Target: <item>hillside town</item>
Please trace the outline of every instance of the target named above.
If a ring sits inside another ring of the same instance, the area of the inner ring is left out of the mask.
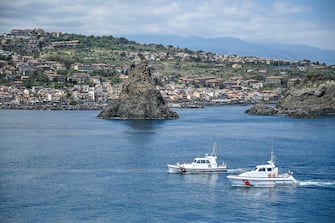
[[[335,67],[320,63],[307,60],[295,61],[290,61],[233,55],[222,55],[198,51],[194,51],[152,44],[137,44],[141,48],[140,52],[136,50],[113,49],[113,53],[121,59],[114,63],[94,60],[69,61],[45,56],[45,52],[52,53],[60,50],[75,49],[79,47],[86,47],[80,39],[65,39],[64,34],[57,32],[50,33],[40,29],[13,29],[11,32],[0,36],[0,108],[7,109],[100,109],[114,99],[118,98],[122,85],[122,80],[126,78],[132,63],[143,57],[151,66],[152,76],[165,99],[171,107],[197,108],[207,105],[244,104],[261,102],[268,103],[275,103],[284,90],[299,83],[304,75],[311,73],[334,75]],[[185,64],[183,63],[204,64],[217,73],[205,72],[167,72],[159,67],[163,64]]]

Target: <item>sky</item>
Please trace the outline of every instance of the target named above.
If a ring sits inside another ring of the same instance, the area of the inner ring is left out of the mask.
[[[178,35],[186,37],[191,36],[196,36],[208,38],[219,37],[235,37],[246,41],[294,44],[301,44],[335,50],[335,1],[331,0],[208,0],[96,0],[92,1],[76,0],[0,0],[0,33],[8,33],[13,29],[26,29],[41,28],[49,32],[56,31],[66,33],[72,33],[97,36],[110,35],[115,36],[145,34]]]

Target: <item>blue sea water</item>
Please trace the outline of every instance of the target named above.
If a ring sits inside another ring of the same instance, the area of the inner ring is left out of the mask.
[[[95,118],[99,111],[34,111],[0,110],[0,222],[333,222],[335,218],[335,117],[321,117],[313,119],[294,119],[282,116],[252,116],[243,113],[248,107],[232,106],[223,106],[192,110],[176,110],[181,117],[176,120],[105,120]],[[238,173],[252,168],[269,160],[271,150],[277,155],[277,165],[283,171],[291,170],[301,185],[296,187],[261,188],[236,188],[231,186],[226,178],[227,174]],[[195,156],[201,156],[211,151],[212,144],[217,143],[217,153],[219,161],[227,160],[229,167],[228,173],[212,174],[169,174],[165,165],[180,162],[191,162]]]

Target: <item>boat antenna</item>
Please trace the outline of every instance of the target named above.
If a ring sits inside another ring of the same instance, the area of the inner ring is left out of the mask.
[[[276,156],[274,154],[274,149],[273,136],[272,139],[272,145],[271,158],[269,162],[271,164],[275,165],[275,160]]]
[[[216,151],[217,147],[216,146],[216,142],[215,144],[214,142],[212,151],[211,156],[216,156]]]
[[[271,156],[271,160],[269,161],[271,164],[275,164],[275,160],[276,156],[275,157],[274,153],[272,149]]]

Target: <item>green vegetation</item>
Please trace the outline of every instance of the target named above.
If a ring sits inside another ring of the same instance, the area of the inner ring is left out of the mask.
[[[284,86],[290,78],[295,78],[311,80],[318,79],[334,79],[334,69],[318,69],[322,64],[304,60],[301,64],[288,64],[287,61],[273,61],[268,63],[257,58],[250,57],[250,61],[246,58],[242,58],[236,55],[230,55],[231,60],[226,59],[224,60],[218,55],[208,52],[198,51],[176,48],[170,45],[166,46],[159,44],[139,44],[122,37],[118,38],[111,36],[89,36],[74,34],[67,34],[53,35],[52,33],[38,34],[34,31],[29,38],[14,38],[6,39],[6,44],[2,44],[1,48],[6,51],[15,52],[22,55],[32,56],[33,58],[59,62],[65,65],[66,70],[57,70],[57,74],[61,75],[64,78],[50,80],[41,70],[34,70],[33,75],[29,75],[29,79],[24,80],[24,85],[28,88],[35,85],[59,88],[70,86],[66,78],[77,72],[71,66],[76,63],[89,65],[94,64],[107,64],[108,66],[121,67],[129,66],[140,54],[147,59],[152,67],[152,70],[162,75],[177,77],[188,77],[192,78],[201,77],[215,77],[221,81],[220,87],[223,87],[222,82],[228,80],[232,77],[242,77],[246,80],[251,79],[261,82],[265,81],[267,76],[280,76],[284,77]],[[91,75],[109,79],[114,84],[120,83],[119,72],[112,70],[96,70],[92,71],[86,71]],[[1,72],[0,79],[0,85],[9,85],[19,77]],[[11,57],[1,56],[0,60],[7,60],[9,65],[14,65]],[[272,89],[278,87],[275,85],[265,85],[265,89]],[[299,66],[306,67],[302,70],[299,70]],[[240,66],[233,67],[236,63]],[[20,73],[17,69],[14,73]],[[93,83],[87,83],[92,87]],[[37,44],[31,45],[36,42]]]

